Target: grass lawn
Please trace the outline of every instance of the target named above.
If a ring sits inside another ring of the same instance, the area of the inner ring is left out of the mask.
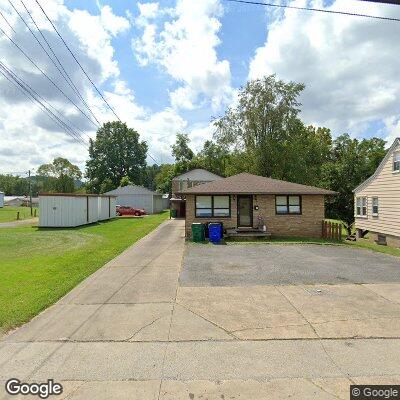
[[[2,208],[0,208],[0,223],[5,222],[9,222],[16,221],[17,219],[17,214],[19,211],[20,215],[20,219],[26,219],[31,218],[30,211],[30,207],[18,207],[6,206]],[[37,217],[38,215],[38,209],[36,209]],[[35,209],[32,211],[35,212]]]
[[[0,229],[0,252],[1,256],[0,271],[0,332],[22,324],[55,302],[88,276],[131,245],[154,229],[170,216],[168,211],[143,218],[127,219],[117,219],[93,225],[69,229],[40,229],[32,227],[4,228]]]
[[[377,243],[372,243],[364,239],[356,239],[358,240],[354,242],[346,241],[346,244],[352,246],[358,247],[371,250],[378,252],[395,256],[400,257],[400,249],[398,248],[375,244]]]

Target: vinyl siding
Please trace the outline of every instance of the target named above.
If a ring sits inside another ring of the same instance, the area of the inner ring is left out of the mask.
[[[360,197],[367,197],[367,217],[359,217],[355,215],[356,228],[384,234],[396,236],[400,237],[400,173],[393,173],[393,154],[400,151],[400,144],[391,151],[391,154],[388,158],[382,169],[376,177],[365,187],[361,190],[355,193],[355,198]],[[372,197],[378,197],[379,209],[379,216],[372,216]],[[355,212],[356,214],[356,198],[355,200]]]

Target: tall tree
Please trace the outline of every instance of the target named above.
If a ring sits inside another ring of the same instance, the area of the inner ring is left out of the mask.
[[[299,131],[305,129],[298,117],[300,103],[297,98],[304,88],[303,84],[291,82],[287,83],[277,79],[274,74],[262,79],[249,81],[239,93],[237,107],[228,109],[223,117],[215,121],[216,131],[215,137],[219,143],[230,147],[245,154],[245,158],[252,161],[248,168],[252,172],[262,175],[283,179],[287,166],[285,158],[287,145]]]
[[[228,149],[220,144],[214,142],[208,139],[204,144],[202,149],[196,156],[196,160],[200,167],[205,169],[209,171],[222,176],[225,175],[226,166],[230,157]]]
[[[54,159],[52,163],[41,165],[37,171],[37,175],[45,179],[45,183],[42,183],[44,189],[61,193],[71,193],[75,191],[75,181],[82,178],[82,174],[78,166],[74,165],[66,158],[59,157]]]
[[[143,185],[147,188],[151,190],[156,190],[156,185],[155,178],[162,168],[156,164],[152,164],[154,165],[149,165],[146,167],[144,176]]]
[[[188,134],[180,133],[179,132],[176,136],[176,141],[174,145],[172,147],[172,154],[174,157],[176,162],[179,163],[186,163],[190,162],[193,158],[194,156],[194,152],[190,149],[189,145],[190,141]]]
[[[155,177],[154,181],[156,190],[160,192],[161,193],[167,193],[171,194],[172,192],[172,180],[174,176],[178,175],[178,173],[176,173],[175,165],[169,164],[165,164],[161,165],[160,170],[156,176]]]
[[[89,186],[93,192],[99,192],[103,190],[106,185],[108,188],[111,181],[113,188],[118,187],[123,177],[127,176],[130,181],[135,184],[142,184],[146,165],[147,145],[145,141],[140,141],[139,133],[133,129],[127,127],[126,123],[117,122],[106,122],[102,127],[98,129],[95,140],[90,140],[89,151],[89,159],[86,164],[86,175],[89,180]]]
[[[351,226],[354,221],[354,195],[353,190],[366,179],[373,174],[386,153],[384,140],[377,138],[359,140],[353,139],[347,134],[343,134],[334,140],[331,153],[331,160],[323,165],[320,185],[338,192],[338,196],[333,196],[331,200],[327,202],[326,212],[328,217],[344,221],[350,235],[351,232]]]

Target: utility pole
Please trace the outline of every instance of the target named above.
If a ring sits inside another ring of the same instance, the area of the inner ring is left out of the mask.
[[[30,204],[30,208],[31,218],[33,215],[32,198],[32,193],[31,176],[31,170],[28,171],[29,185],[29,190]]]

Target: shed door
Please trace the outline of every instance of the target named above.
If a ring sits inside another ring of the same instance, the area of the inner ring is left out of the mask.
[[[238,227],[252,227],[252,222],[253,216],[252,212],[253,204],[253,199],[251,195],[247,195],[245,196],[241,195],[237,197],[238,222],[237,223]]]

